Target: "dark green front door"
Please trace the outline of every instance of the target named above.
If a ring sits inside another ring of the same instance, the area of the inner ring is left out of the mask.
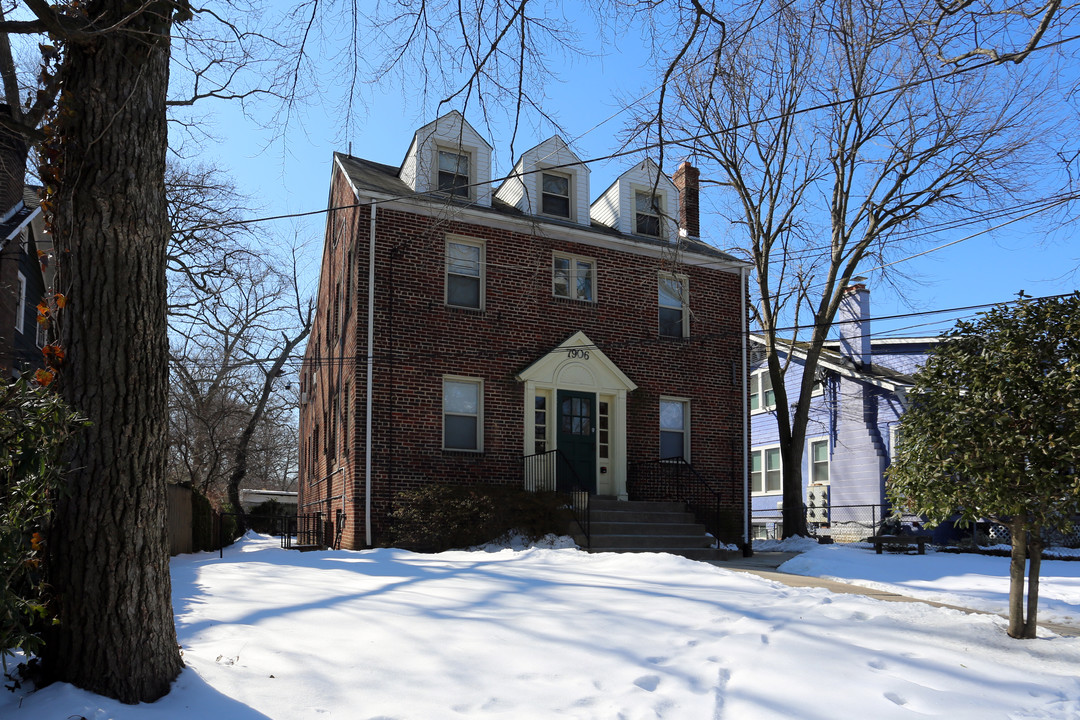
[[[592,494],[596,493],[596,478],[595,419],[596,399],[595,394],[589,393],[559,390],[557,394],[558,407],[557,446],[573,468],[582,486]],[[560,467],[558,485],[560,490],[567,489],[569,472]]]

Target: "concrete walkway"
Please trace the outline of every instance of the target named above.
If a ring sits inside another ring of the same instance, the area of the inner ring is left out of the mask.
[[[891,602],[921,603],[937,607],[947,608],[971,614],[996,614],[964,607],[913,598],[885,590],[876,589],[820,578],[784,573],[777,569],[784,563],[799,553],[788,552],[755,552],[753,556],[748,558],[739,557],[728,560],[709,562],[715,566],[734,571],[749,573],[793,587],[805,587],[820,588],[843,594],[854,594]],[[1050,623],[1039,622],[1038,626],[1063,636],[1080,637],[1080,628]],[[1007,615],[998,615],[1008,620]]]

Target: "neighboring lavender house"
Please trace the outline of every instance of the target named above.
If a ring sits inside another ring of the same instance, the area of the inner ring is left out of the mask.
[[[895,442],[898,422],[906,406],[906,393],[913,383],[912,375],[924,361],[927,352],[941,340],[935,337],[871,338],[868,291],[863,284],[848,286],[836,320],[841,339],[827,342],[821,355],[807,429],[803,473],[807,520],[819,535],[831,535],[847,540],[872,534],[885,513],[884,476]],[[782,491],[782,466],[775,410],[775,397],[765,362],[763,337],[752,335],[750,394],[752,444],[750,458],[750,480],[754,538],[778,538]],[[781,350],[782,363],[790,353],[793,359],[784,380],[790,396],[797,392],[802,378],[804,351],[789,342]]]

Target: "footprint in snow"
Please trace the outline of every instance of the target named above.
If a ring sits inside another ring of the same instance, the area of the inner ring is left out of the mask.
[[[890,692],[884,694],[884,697],[895,704],[899,706],[906,705],[907,701],[906,699],[896,693]]]
[[[660,678],[655,675],[646,675],[635,679],[633,684],[649,692],[654,692],[660,683]]]

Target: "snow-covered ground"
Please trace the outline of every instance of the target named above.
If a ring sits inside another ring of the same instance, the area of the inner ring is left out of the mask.
[[[187,666],[169,695],[152,705],[127,706],[59,684],[29,695],[0,694],[0,719],[113,718],[159,720],[207,718],[232,720],[330,718],[662,718],[689,720],[720,718],[1080,718],[1080,639],[1041,632],[1037,641],[1010,640],[1002,618],[787,586],[664,554],[588,554],[572,549],[544,548],[421,555],[398,550],[301,553],[281,551],[273,539],[251,535],[218,559],[216,554],[183,555],[171,561],[177,628]],[[937,592],[954,604],[1003,608],[1008,559],[955,555],[897,556],[847,548],[815,547],[783,568],[916,592]],[[1054,620],[1080,625],[1077,592],[1080,563],[1048,560],[1044,566],[1043,605]]]

